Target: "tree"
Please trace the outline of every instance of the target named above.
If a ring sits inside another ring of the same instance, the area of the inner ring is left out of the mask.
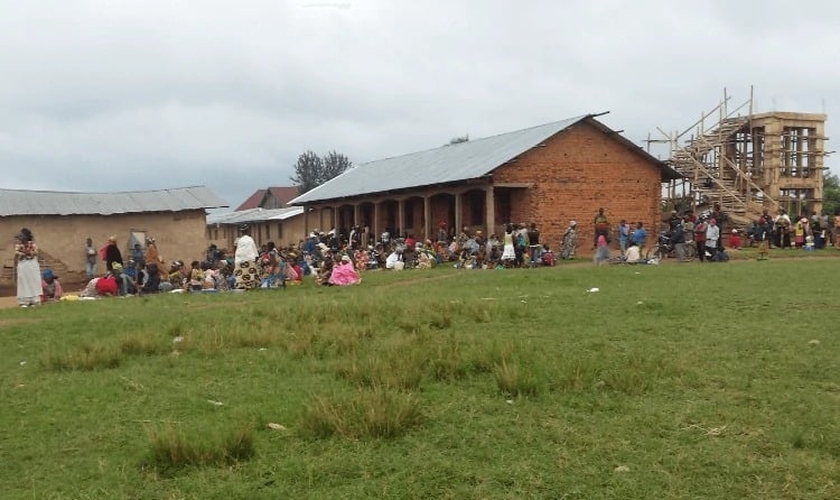
[[[310,150],[308,150],[299,156],[295,166],[295,176],[289,179],[298,186],[299,193],[302,194],[324,183],[341,174],[348,169],[352,167],[352,163],[346,156],[335,151],[332,151],[322,157],[319,156]]]
[[[336,177],[352,167],[352,162],[344,155],[333,150],[326,155],[322,157],[323,169],[320,184],[324,183],[335,177]]]
[[[323,177],[324,163],[320,157],[312,151],[308,150],[300,155],[295,165],[295,176],[289,179],[298,186],[299,193],[302,194],[316,187],[322,183],[320,179]]]
[[[453,145],[462,143],[470,141],[469,134],[465,134],[465,135],[452,138],[449,142],[448,145]]]
[[[833,215],[838,213],[840,210],[840,178],[835,174],[830,174],[825,176],[823,184],[823,211],[827,214]]]

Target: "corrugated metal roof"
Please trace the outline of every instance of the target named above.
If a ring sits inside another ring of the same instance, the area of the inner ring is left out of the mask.
[[[593,115],[582,115],[575,117],[521,130],[410,154],[361,164],[350,170],[294,199],[290,203],[297,204],[438,184],[461,181],[481,177],[574,124]]]
[[[277,209],[269,209],[255,208],[247,210],[215,214],[208,214],[206,221],[208,225],[230,225],[259,222],[264,222],[269,220],[276,221],[281,221],[299,215],[303,213],[303,207],[288,207]]]
[[[283,186],[281,187],[269,187],[266,189],[259,189],[245,200],[241,205],[236,208],[237,212],[260,207],[269,192],[280,201],[280,206],[285,208],[291,200],[299,194],[297,186]]]
[[[227,207],[226,203],[205,186],[197,186],[162,190],[148,191],[102,193],[91,193],[0,189],[0,216],[37,215],[106,215],[149,212],[174,212],[188,210]]]

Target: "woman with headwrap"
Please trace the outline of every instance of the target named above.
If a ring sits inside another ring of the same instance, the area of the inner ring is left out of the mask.
[[[253,239],[250,235],[250,227],[244,224],[240,229],[241,235],[235,242],[234,264],[235,268],[234,272],[236,287],[237,290],[245,290],[257,288],[259,284],[259,274],[257,264],[257,260],[259,256],[259,252]]]
[[[570,223],[562,238],[560,256],[561,259],[574,259],[576,254],[577,238],[576,221],[572,220]]]
[[[32,232],[24,227],[16,237],[17,241],[15,245],[15,254],[17,277],[17,300],[20,307],[26,307],[39,305],[42,292],[41,274],[38,259],[38,251]]]

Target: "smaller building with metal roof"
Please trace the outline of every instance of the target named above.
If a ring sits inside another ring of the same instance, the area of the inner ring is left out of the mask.
[[[221,248],[232,249],[234,241],[239,234],[240,226],[247,225],[250,229],[257,246],[271,241],[280,246],[296,243],[303,237],[303,207],[291,207],[272,209],[255,208],[231,212],[210,214],[207,217],[207,237],[210,243],[216,245]]]
[[[84,280],[86,239],[90,237],[98,250],[109,238],[114,235],[123,254],[124,263],[128,263],[134,243],[144,248],[146,237],[154,237],[160,253],[171,260],[191,260],[201,258],[207,245],[205,237],[207,209],[227,207],[227,203],[205,186],[188,187],[145,191],[107,192],[72,192],[0,189],[0,234],[8,235],[0,246],[0,282],[10,282],[14,277],[14,237],[24,226],[32,231],[40,251],[42,267],[49,266],[66,280]],[[104,272],[104,263],[98,262],[96,271]]]

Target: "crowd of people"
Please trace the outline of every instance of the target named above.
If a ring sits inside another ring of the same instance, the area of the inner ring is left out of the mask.
[[[202,292],[241,291],[259,288],[282,288],[303,283],[305,277],[310,276],[315,284],[323,286],[359,285],[363,272],[380,269],[397,270],[428,268],[448,264],[461,269],[499,269],[556,265],[556,259],[575,259],[579,247],[577,222],[572,220],[560,240],[558,257],[543,239],[536,223],[506,224],[501,237],[465,227],[459,232],[449,230],[445,221],[439,224],[436,239],[416,240],[413,235],[394,235],[386,229],[377,240],[368,230],[355,226],[348,231],[314,231],[296,245],[280,248],[271,241],[259,247],[250,235],[250,227],[243,225],[232,249],[228,252],[211,244],[200,260],[164,262],[153,237],[147,237],[145,247],[135,244],[125,262],[115,236],[110,237],[104,246],[97,250],[89,237],[85,244],[85,270],[88,280],[78,299],[172,292]],[[732,228],[726,238],[722,232],[729,219],[717,204],[712,209],[696,215],[690,210],[680,215],[674,210],[659,237],[668,241],[676,259],[684,260],[688,245],[695,246],[700,261],[719,261],[728,259],[727,249],[739,249],[746,245],[759,247],[759,259],[766,259],[770,248],[788,248],[818,249],[834,244],[834,220],[824,214],[791,218],[782,209],[772,218],[767,210],[744,233]],[[648,234],[643,222],[629,223],[623,219],[614,229],[601,207],[593,221],[594,263],[644,263]],[[40,269],[34,235],[24,227],[16,237],[17,294],[19,306],[28,307],[67,296],[52,269]],[[98,260],[105,263],[106,272],[101,276],[95,276]],[[613,258],[610,249],[617,237],[618,255]]]

